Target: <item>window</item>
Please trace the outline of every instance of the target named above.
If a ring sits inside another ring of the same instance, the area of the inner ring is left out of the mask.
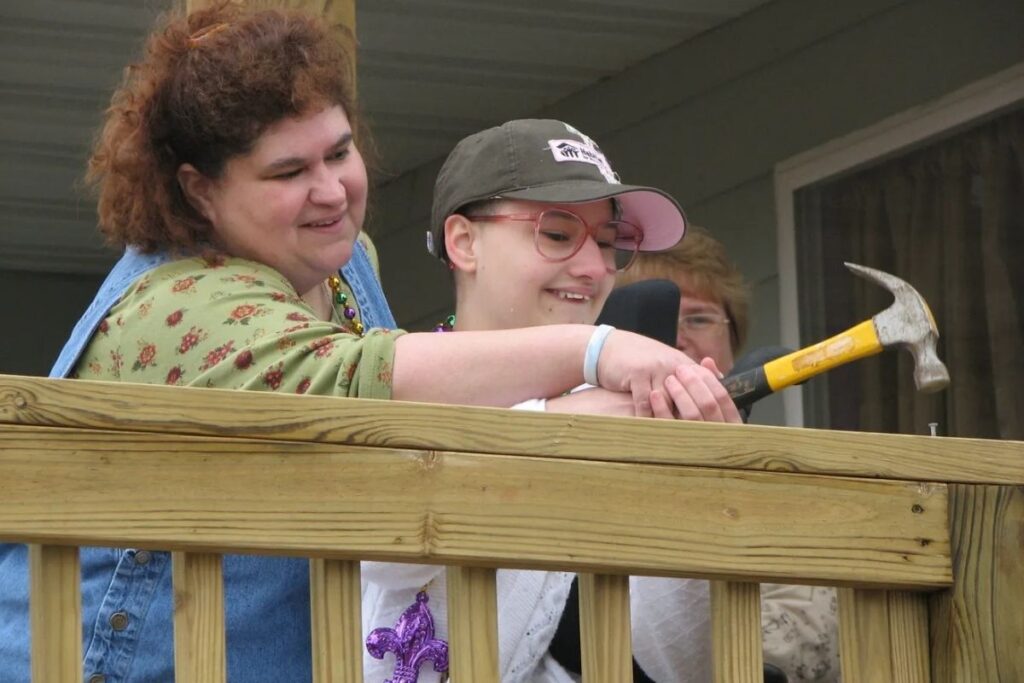
[[[848,260],[890,271],[920,290],[935,312],[940,335],[939,354],[950,370],[951,386],[932,397],[914,392],[910,355],[894,349],[811,380],[801,391],[783,391],[787,424],[924,434],[935,421],[941,434],[1021,439],[1024,435],[1024,369],[1019,351],[1024,349],[1024,198],[1024,62],[927,104],[814,148],[776,166],[775,177],[782,342],[793,347],[813,343],[857,324],[893,301],[886,290],[856,277],[841,265]]]
[[[808,383],[804,396],[805,422],[812,426],[903,433],[928,433],[928,422],[937,422],[940,433],[955,436],[1024,439],[1024,107],[1019,106],[900,154],[796,189],[792,196],[801,342],[809,345],[870,317],[890,304],[893,298],[885,289],[850,274],[841,264],[848,260],[889,272],[911,283],[929,303],[940,331],[939,354],[949,369],[952,380],[948,390],[930,396],[916,392],[913,380],[914,361],[906,351],[892,351],[844,366]]]

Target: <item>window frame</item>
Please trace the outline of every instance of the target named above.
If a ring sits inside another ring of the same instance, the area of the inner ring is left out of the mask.
[[[777,248],[779,283],[779,318],[781,343],[790,348],[800,348],[800,318],[797,275],[797,257],[794,194],[803,187],[892,158],[1005,110],[1024,103],[1024,61],[952,92],[938,99],[902,112],[779,162],[774,166]],[[804,389],[782,392],[786,426],[804,426]]]

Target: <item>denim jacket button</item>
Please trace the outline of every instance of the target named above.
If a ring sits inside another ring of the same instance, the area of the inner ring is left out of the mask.
[[[134,557],[136,563],[139,565],[145,565],[151,560],[151,555],[149,551],[143,550],[137,550]]]
[[[128,625],[128,615],[124,612],[115,612],[110,616],[109,621],[111,627],[116,631],[124,630]]]
[[[88,678],[88,683],[105,683],[105,676],[102,674],[94,674]]]

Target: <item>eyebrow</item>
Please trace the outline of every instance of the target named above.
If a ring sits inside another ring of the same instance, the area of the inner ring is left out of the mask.
[[[710,313],[728,316],[725,307],[703,302],[693,304],[689,304],[690,308],[687,310],[688,304],[683,301],[680,314],[681,316],[697,314],[705,314]]]
[[[307,158],[301,157],[287,157],[275,160],[264,167],[264,173],[272,174],[278,171],[304,165],[307,163]],[[353,137],[352,132],[346,132],[340,136],[337,142],[328,149],[333,151],[351,144]]]

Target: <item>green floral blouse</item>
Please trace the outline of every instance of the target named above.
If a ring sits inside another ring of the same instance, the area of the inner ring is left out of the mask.
[[[336,308],[330,321],[320,321],[287,280],[276,271],[260,263],[231,257],[207,259],[192,257],[157,266],[133,284],[100,325],[71,377],[98,380],[287,392],[384,399],[390,399],[395,339],[404,332],[396,330],[371,329],[360,338]],[[356,299],[342,282],[351,304]]]

